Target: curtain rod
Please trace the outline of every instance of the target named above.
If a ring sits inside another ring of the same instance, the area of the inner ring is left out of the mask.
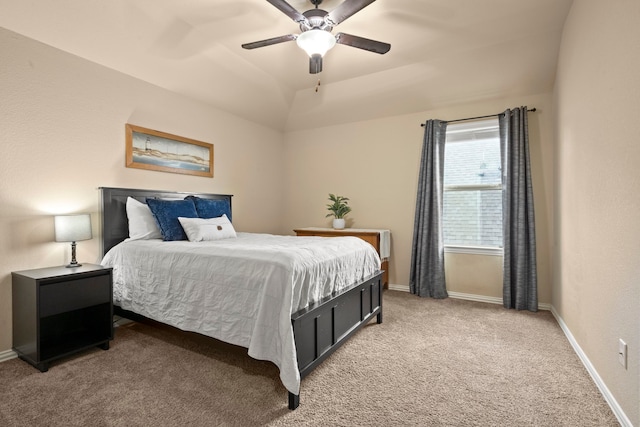
[[[496,113],[498,114],[494,114],[481,116],[466,118],[457,119],[453,120],[445,121],[445,123],[450,123],[464,121],[479,119],[493,117],[494,117],[498,116],[503,113]],[[537,108],[533,107],[535,108],[528,109],[527,112],[535,112]],[[421,127],[425,127],[426,123],[421,123]]]

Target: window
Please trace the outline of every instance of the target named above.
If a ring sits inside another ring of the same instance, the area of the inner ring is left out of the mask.
[[[472,248],[471,253],[485,253],[502,254],[502,198],[500,148],[498,118],[488,120],[451,124],[447,127],[445,151],[444,182],[444,214],[443,221],[445,246],[449,252],[467,252]]]

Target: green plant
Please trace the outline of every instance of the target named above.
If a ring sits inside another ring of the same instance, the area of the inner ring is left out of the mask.
[[[339,196],[329,193],[329,200],[333,203],[327,204],[327,209],[331,212],[325,216],[328,217],[334,216],[337,220],[338,219],[344,218],[347,214],[351,212],[351,207],[347,205],[349,200],[347,197]]]

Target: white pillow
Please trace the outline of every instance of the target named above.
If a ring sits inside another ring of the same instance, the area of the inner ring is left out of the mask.
[[[127,241],[131,240],[154,239],[161,239],[162,235],[159,227],[148,205],[128,196],[126,204],[126,208],[128,220],[129,232],[129,238],[124,240]]]
[[[206,218],[193,218],[177,217],[184,230],[190,242],[209,241],[238,237],[231,223],[224,213],[221,217],[205,219]]]

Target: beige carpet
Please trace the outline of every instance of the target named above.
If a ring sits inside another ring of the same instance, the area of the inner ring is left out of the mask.
[[[536,313],[509,311],[499,306],[456,300],[430,300],[395,291],[384,291],[384,324],[370,323],[302,382],[301,405],[296,411],[287,410],[287,396],[274,365],[249,358],[244,349],[160,325],[136,323],[117,328],[110,351],[94,350],[54,363],[44,375],[17,358],[0,364],[0,426],[239,426],[280,425],[465,426],[615,426],[619,424],[549,312]]]

